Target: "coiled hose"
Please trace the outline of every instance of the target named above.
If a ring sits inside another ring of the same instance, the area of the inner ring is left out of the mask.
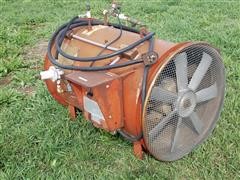
[[[59,67],[59,68],[71,70],[90,71],[98,71],[107,70],[111,69],[124,67],[135,64],[142,63],[143,62],[142,58],[133,60],[123,63],[119,64],[109,65],[99,67],[95,66],[91,67],[85,67],[68,65],[60,64],[57,60],[59,54],[64,57],[68,59],[73,61],[88,62],[92,62],[104,60],[124,53],[136,47],[142,43],[150,39],[154,36],[154,33],[150,33],[146,35],[141,39],[129,45],[129,46],[112,53],[104,55],[102,55],[94,57],[75,57],[65,53],[61,48],[64,39],[69,31],[75,28],[88,25],[88,20],[86,19],[78,19],[78,17],[75,17],[72,19],[67,23],[61,26],[55,31],[50,40],[48,46],[47,55],[52,64],[53,64]],[[109,24],[114,27],[117,28],[136,33],[140,32],[136,30],[125,26],[113,24]],[[103,23],[99,21],[95,20],[91,20],[91,24],[94,25],[103,25]],[[56,47],[56,51],[54,56],[52,53],[52,48],[55,43]]]

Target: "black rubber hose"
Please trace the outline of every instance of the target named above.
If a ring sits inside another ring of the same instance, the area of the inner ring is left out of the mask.
[[[89,23],[85,20],[75,20],[76,17],[69,22],[59,27],[52,36],[48,45],[48,50],[47,54],[50,61],[55,65],[61,68],[66,69],[72,70],[91,71],[96,71],[107,70],[115,68],[119,68],[131,65],[137,64],[142,62],[142,60],[140,59],[129,61],[125,63],[113,65],[104,66],[100,67],[85,67],[71,66],[65,65],[58,63],[56,59],[52,56],[51,49],[53,45],[55,42],[56,38],[58,38],[58,42],[57,40],[56,45],[60,49],[60,53],[62,56],[60,45],[61,47],[61,41],[65,36],[65,32],[66,34],[68,30],[65,28],[68,27],[70,31],[72,29],[80,26],[84,26],[88,24]],[[110,54],[111,57],[115,56],[130,50],[135,47],[147,40],[153,37],[154,33],[150,33],[140,40],[134,43],[128,48],[128,47],[121,50],[117,52]],[[117,28],[122,28],[122,29],[136,33],[140,33],[136,30],[125,26],[121,26],[114,24],[109,24]],[[103,24],[102,22],[94,20],[92,20],[92,25],[96,25]],[[103,56],[100,56],[100,57],[99,61],[102,57],[104,59],[110,57],[107,55]],[[91,61],[96,61],[96,59],[94,58],[88,58],[90,62]],[[58,53],[58,51],[56,51],[56,57]]]
[[[110,65],[98,67],[97,66],[89,67],[85,67],[75,66],[65,65],[61,64],[54,60],[53,62],[50,58],[49,58],[52,63],[57,66],[64,69],[72,70],[89,71],[100,71],[113,69],[118,68],[124,67],[140,63],[144,62],[141,60],[139,60],[129,61],[125,63],[119,64]]]
[[[133,61],[129,61],[125,63],[119,64],[110,65],[99,67],[85,67],[73,66],[60,64],[60,63],[56,61],[56,59],[52,56],[51,49],[54,42],[55,38],[59,33],[67,24],[64,24],[55,32],[50,40],[48,45],[48,49],[47,53],[48,57],[52,64],[53,64],[61,68],[66,69],[73,70],[90,71],[96,71],[107,70],[117,68],[123,67],[140,63],[143,61],[141,59],[137,59]],[[77,26],[77,27],[82,25],[86,25],[86,23],[84,22],[80,22],[76,25],[76,24],[74,25]]]
[[[122,129],[118,129],[117,132],[127,140],[131,142],[135,142],[140,140],[141,138],[142,140],[142,133],[137,136],[134,136],[130,135],[123,130]]]
[[[78,19],[80,17],[76,16],[72,18],[69,22],[64,30],[60,39],[59,40],[59,44],[62,44],[64,40],[65,36],[67,33],[67,32],[74,21]]]
[[[87,57],[83,58],[75,57],[65,53],[61,48],[59,41],[60,40],[60,36],[61,35],[57,36],[56,41],[57,42],[56,45],[57,51],[64,57],[70,60],[77,61],[85,62],[98,61],[103,60],[117,56],[134,48],[147,40],[148,40],[153,37],[154,33],[150,33],[138,41],[133,43],[126,47],[122,49],[117,51],[110,54],[103,55],[94,57]]]
[[[122,36],[123,30],[121,21],[119,17],[119,14],[122,12],[119,10],[117,18],[118,20],[118,22],[120,26],[120,32],[118,36],[114,39],[106,44],[104,48],[96,55],[99,56],[111,45],[118,41]],[[93,62],[89,65],[92,67],[94,65],[95,61],[91,61]]]
[[[66,34],[67,33],[67,29],[69,29],[72,23],[78,19],[80,18],[77,16],[73,17],[69,22],[68,24],[67,22],[66,28],[64,29],[66,29],[64,33],[62,34]],[[60,40],[60,44],[62,44],[64,40],[65,36],[61,36]],[[58,54],[60,53],[56,52],[56,54],[55,58],[58,58]]]
[[[118,29],[120,29],[120,33],[119,34],[115,39],[110,42],[107,43],[103,49],[99,52],[97,56],[99,56],[111,45],[119,40],[122,36],[123,30],[122,32],[123,29],[121,21],[119,17],[119,15],[121,12],[120,8],[117,16],[117,17],[120,28]]]
[[[143,83],[142,84],[142,109],[143,107],[146,95],[146,91],[147,79],[150,66],[148,65],[144,67]],[[154,50],[154,38],[151,38],[150,41],[149,48],[149,52],[153,52]]]
[[[145,100],[146,95],[146,91],[147,79],[150,66],[148,65],[149,66],[145,66],[144,71],[143,81],[142,88],[142,110],[143,108],[143,104]],[[142,140],[143,135],[142,131],[139,135],[135,136],[130,135],[121,129],[120,129],[116,131],[118,132],[118,133],[126,139],[131,142],[135,142],[140,140],[141,138]],[[154,50],[154,41],[155,43],[153,36],[150,40],[149,48],[149,52],[155,51]]]

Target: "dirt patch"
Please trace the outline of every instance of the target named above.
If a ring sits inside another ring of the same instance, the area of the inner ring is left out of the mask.
[[[37,44],[32,47],[27,47],[24,51],[23,57],[26,62],[29,63],[30,63],[30,68],[33,69],[42,69],[43,61],[44,58],[46,54],[47,50],[48,42],[46,40],[42,40],[37,43]]]
[[[25,94],[29,96],[33,95],[36,91],[35,87],[22,87],[24,88],[20,88],[19,87],[18,92]]]
[[[11,74],[10,76],[9,74],[8,76],[0,78],[0,87],[3,87],[7,85],[11,82],[12,78]]]
[[[30,48],[25,51],[26,52],[24,58],[25,56],[25,59],[33,60],[38,59],[42,59],[44,58],[47,51],[48,42],[43,40],[41,41],[40,41],[34,46]]]

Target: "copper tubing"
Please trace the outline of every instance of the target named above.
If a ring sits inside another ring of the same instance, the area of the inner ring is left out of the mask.
[[[105,45],[91,40],[87,39],[84,38],[76,35],[72,35],[72,39],[73,38],[77,40],[82,41],[89,44],[94,45],[99,47],[104,48],[106,47],[106,48],[107,49],[113,51],[120,51],[118,50],[120,49],[109,46],[107,47],[105,46],[107,45]]]

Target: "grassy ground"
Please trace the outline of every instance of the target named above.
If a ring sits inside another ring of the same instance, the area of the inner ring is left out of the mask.
[[[175,42],[193,40],[207,41],[221,49],[227,73],[227,90],[224,108],[219,122],[212,136],[201,146],[188,156],[178,161],[171,163],[165,163],[157,161],[147,154],[142,161],[135,158],[133,154],[131,145],[118,136],[113,136],[103,131],[93,128],[91,124],[85,121],[79,116],[76,123],[69,121],[67,110],[52,99],[46,89],[43,82],[36,78],[41,69],[43,56],[42,51],[46,46],[46,41],[57,26],[84,10],[82,1],[57,1],[43,0],[35,1],[31,0],[15,1],[0,0],[0,143],[0,179],[29,178],[27,179],[44,178],[53,179],[57,178],[104,179],[204,179],[240,179],[240,162],[240,120],[239,116],[240,106],[240,97],[239,93],[240,81],[240,1],[226,2],[171,1],[122,1],[124,6],[123,11],[145,21],[152,31],[156,32],[158,37]],[[105,0],[99,1],[92,1],[93,13],[99,15],[101,11],[110,1]]]

